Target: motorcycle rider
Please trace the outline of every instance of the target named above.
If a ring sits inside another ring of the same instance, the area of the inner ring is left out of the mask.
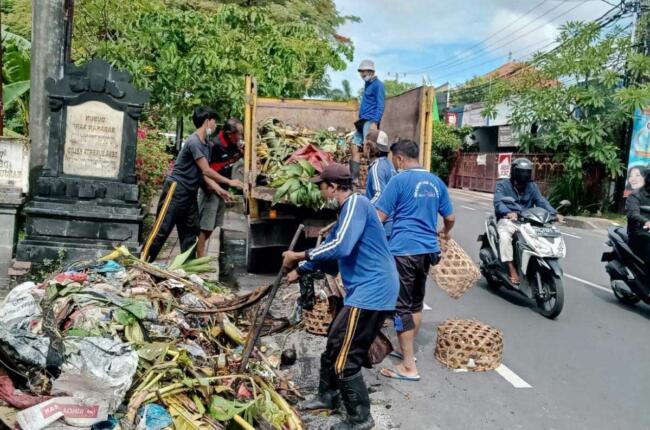
[[[510,178],[498,181],[493,199],[495,212],[498,222],[497,227],[499,238],[499,246],[501,261],[508,264],[510,280],[513,284],[520,284],[518,273],[513,261],[514,255],[512,240],[519,227],[515,222],[522,211],[533,207],[542,207],[557,217],[559,222],[563,222],[563,217],[555,210],[541,193],[538,186],[532,179],[533,165],[531,161],[525,158],[516,158],[512,164]],[[514,203],[504,202],[503,197],[512,197],[515,201]]]
[[[647,212],[641,212],[641,206],[650,206],[650,165],[645,170],[644,175],[645,185],[635,191],[627,198],[626,207],[628,222],[628,227],[629,245],[636,255],[643,260],[646,264],[650,264],[650,217]]]

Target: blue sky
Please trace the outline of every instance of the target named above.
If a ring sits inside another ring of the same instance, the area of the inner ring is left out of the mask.
[[[359,23],[346,23],[340,30],[340,34],[350,37],[355,45],[354,59],[345,71],[331,72],[332,87],[339,87],[343,79],[349,80],[355,93],[363,84],[356,71],[358,63],[365,58],[374,59],[378,75],[383,79],[394,79],[396,73],[400,73],[399,80],[422,83],[423,78],[436,85],[449,81],[453,84],[461,83],[473,76],[482,74],[494,69],[507,61],[510,51],[514,60],[523,60],[539,49],[552,42],[558,34],[558,27],[567,21],[596,19],[612,7],[601,0],[459,0],[451,1],[429,0],[335,0],[338,8],[344,15],[357,15],[363,20]]]

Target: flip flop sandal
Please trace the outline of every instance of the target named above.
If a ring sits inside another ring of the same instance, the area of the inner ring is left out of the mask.
[[[397,359],[402,360],[404,360],[404,357],[402,353],[398,351],[393,351],[388,355],[390,356]],[[414,359],[416,363],[417,361],[417,357],[415,357]]]
[[[399,380],[404,381],[416,382],[420,381],[420,375],[411,376],[405,375],[400,373],[394,369],[385,368],[380,370],[380,374],[385,377],[391,379]]]

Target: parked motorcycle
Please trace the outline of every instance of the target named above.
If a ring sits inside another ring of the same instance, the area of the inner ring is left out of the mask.
[[[611,287],[617,299],[621,302],[627,305],[633,305],[637,303],[641,300],[650,305],[650,269],[632,250],[629,245],[629,241],[626,229],[622,227],[613,227],[608,230],[608,240],[605,244],[612,248],[604,252],[601,260],[606,263],[606,270],[610,277]],[[650,206],[641,206],[641,212],[650,213]]]
[[[517,268],[521,284],[512,284],[507,263],[501,263],[496,217],[492,215],[485,221],[485,233],[480,235],[478,239],[481,243],[480,258],[480,269],[490,288],[497,289],[503,286],[519,293],[535,301],[537,312],[550,319],[556,318],[561,312],[564,304],[563,271],[558,260],[566,256],[566,247],[561,232],[554,224],[558,218],[539,206],[519,211],[518,221],[512,221],[519,224],[519,231],[513,236],[514,263]],[[517,202],[511,197],[506,197],[502,200],[513,205]],[[560,203],[560,208],[567,207],[571,203],[565,200]]]

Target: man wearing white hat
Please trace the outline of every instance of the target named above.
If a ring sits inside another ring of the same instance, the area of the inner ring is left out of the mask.
[[[389,147],[387,134],[383,131],[372,129],[366,135],[364,148],[366,156],[371,163],[368,168],[367,181],[365,186],[366,196],[374,205],[390,180],[396,173],[393,164],[388,160]],[[388,218],[384,223],[384,227],[386,232],[386,236],[389,237],[392,229],[392,218]]]
[[[360,167],[361,151],[360,152],[369,129],[378,129],[384,112],[384,103],[385,93],[384,84],[375,76],[375,66],[373,61],[367,59],[362,61],[358,68],[361,77],[365,82],[364,92],[359,112],[359,120],[355,123],[356,131],[351,150],[352,156],[350,163],[350,169],[354,180],[358,179]]]

